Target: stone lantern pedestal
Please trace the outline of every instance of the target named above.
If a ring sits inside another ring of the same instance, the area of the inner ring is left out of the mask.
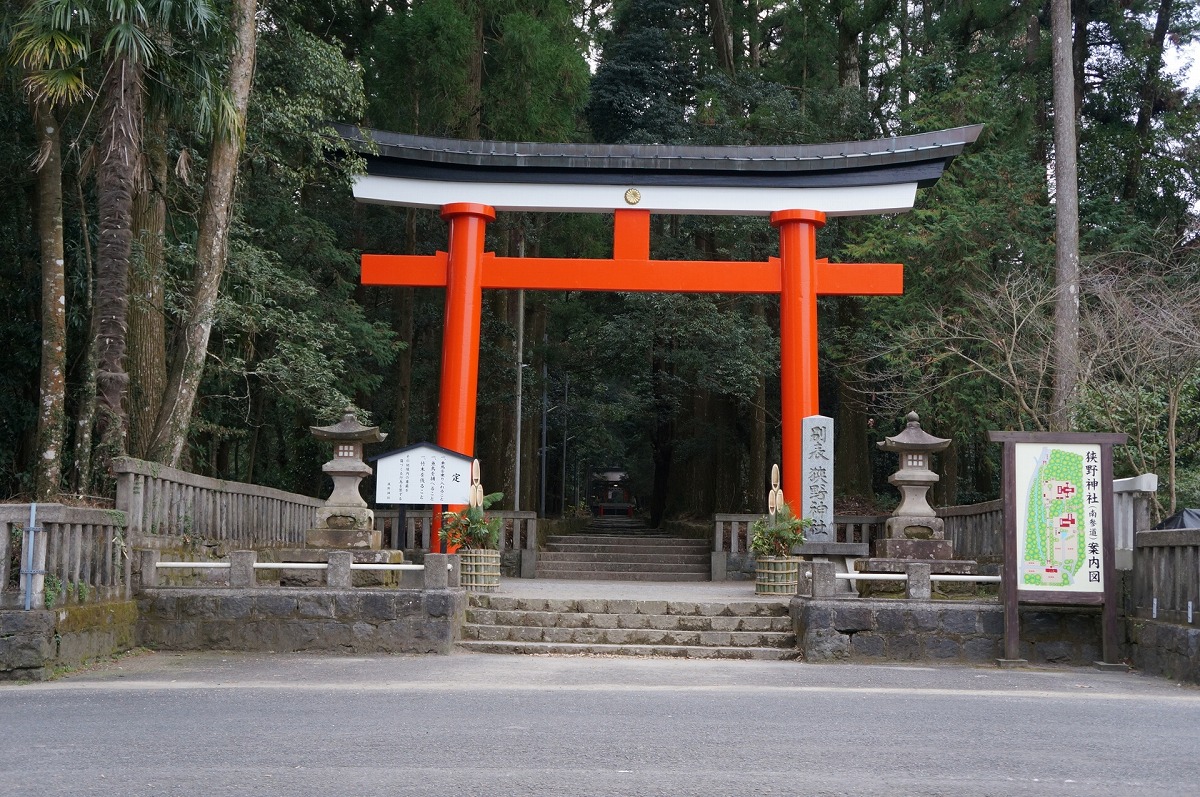
[[[899,435],[887,438],[878,444],[880,449],[898,453],[900,467],[888,480],[900,490],[901,501],[885,524],[885,536],[872,542],[872,557],[855,562],[855,571],[863,573],[904,573],[911,562],[929,564],[931,574],[974,575],[979,571],[975,561],[954,559],[953,541],[945,539],[944,524],[928,501],[928,490],[941,478],[930,469],[932,454],[945,450],[953,441],[930,435],[922,430],[917,412],[909,412],[906,427]],[[859,593],[864,596],[903,592],[902,581],[858,581]],[[946,591],[974,593],[974,584],[968,583]]]

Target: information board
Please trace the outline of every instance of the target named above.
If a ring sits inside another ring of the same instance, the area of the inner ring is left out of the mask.
[[[420,443],[372,458],[376,468],[376,504],[452,505],[467,504],[470,496],[472,458],[429,443]]]
[[[1016,493],[1016,548],[1019,591],[1040,591],[1102,593],[1104,589],[1102,510],[1109,486],[1101,478],[1101,445],[1020,443],[1014,446]]]

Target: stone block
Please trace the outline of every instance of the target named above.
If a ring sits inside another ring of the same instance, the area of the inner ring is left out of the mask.
[[[913,562],[908,564],[905,571],[907,576],[905,595],[908,600],[927,600],[931,599],[930,567],[928,563]]]
[[[834,623],[833,616],[833,607],[829,605],[819,605],[812,603],[804,603],[800,605],[806,607],[802,613],[803,625],[809,628],[833,628]]]
[[[637,613],[645,615],[661,615],[666,614],[668,605],[666,601],[652,600],[654,601],[637,601]]]
[[[520,552],[519,576],[522,578],[536,578],[537,550],[522,549]]]
[[[297,605],[297,598],[289,595],[268,593],[255,596],[254,603],[254,611],[259,617],[271,619],[292,617],[296,613]]]
[[[969,606],[942,607],[942,629],[944,633],[965,636],[972,636],[979,633],[978,611],[974,608]]]
[[[0,638],[0,671],[39,668],[48,664],[54,657],[54,648],[51,638],[29,635]]]
[[[961,643],[955,640],[941,636],[926,636],[924,640],[924,651],[927,658],[938,660],[957,660],[962,658],[963,652],[963,647]]]
[[[231,587],[239,589],[251,588],[257,585],[254,566],[257,560],[257,553],[252,550],[237,550],[230,553],[229,583]]]
[[[811,629],[797,640],[800,647],[803,659],[808,662],[822,662],[845,661],[850,658],[850,636],[836,631],[831,628]]]
[[[634,614],[623,614],[618,616],[618,627],[628,629],[641,629],[648,628],[650,623],[650,617],[646,615]]]
[[[52,635],[55,628],[55,613],[47,610],[34,609],[30,611],[17,610],[11,611],[0,611],[0,637],[29,634],[34,635]]]
[[[298,616],[305,619],[324,618],[332,618],[335,613],[333,596],[326,594],[308,594],[298,596],[296,603]]]
[[[694,615],[701,614],[701,604],[689,601],[669,601],[667,607],[667,614],[672,615]]]
[[[455,616],[461,607],[465,607],[465,602],[461,598],[461,593],[447,591],[443,592],[428,592],[424,597],[425,610],[431,618],[449,618]]]
[[[347,529],[315,528],[305,531],[305,546],[309,548],[326,549],[360,549],[379,550],[382,546],[382,536],[379,530],[361,528]]]
[[[704,616],[683,616],[677,618],[677,626],[678,630],[687,631],[707,631],[711,630],[711,618]]]
[[[711,553],[711,581],[718,582],[727,580],[728,576],[728,553],[723,551]]]
[[[885,640],[885,654],[888,659],[896,661],[919,661],[922,657],[922,649],[921,638],[914,634],[905,633],[897,635],[886,635]]]
[[[326,572],[326,586],[331,589],[351,589],[351,565],[353,561],[353,554],[348,551],[333,551],[328,554],[328,568]]]
[[[833,628],[842,633],[852,633],[860,631],[874,630],[875,626],[872,608],[867,606],[855,606],[849,601],[844,605],[838,605],[833,612]]]
[[[254,606],[254,601],[249,595],[242,593],[233,593],[219,597],[215,609],[216,615],[226,620],[239,620],[251,616]]]
[[[912,609],[910,614],[913,627],[917,632],[927,632],[939,630],[941,621],[939,609],[931,607],[917,607]]]
[[[634,614],[637,612],[637,601],[633,600],[610,600],[605,613],[615,615],[619,614],[623,615]]]
[[[730,646],[735,644],[733,635],[729,632],[703,631],[699,633],[699,643],[704,646]]]
[[[1074,659],[1072,643],[1064,641],[1048,641],[1035,644],[1031,661],[1043,661],[1048,663],[1063,664],[1071,663]]]
[[[1002,655],[1003,649],[1003,643],[1001,639],[986,637],[978,637],[964,641],[963,650],[966,660],[971,663],[980,664],[991,663]]]
[[[883,636],[869,631],[864,631],[850,635],[850,645],[851,655],[855,658],[882,658],[885,653],[885,641]]]
[[[875,626],[878,633],[885,634],[905,634],[909,628],[909,612],[906,607],[892,606],[878,608],[875,612]]]
[[[988,606],[981,609],[979,613],[980,629],[983,634],[990,636],[1002,636],[1004,633],[1004,613],[1001,607]]]
[[[425,555],[424,568],[424,585],[427,590],[447,589],[449,585],[449,564],[447,554],[430,554]]]
[[[373,592],[360,595],[360,617],[368,622],[377,621],[383,621],[395,619],[396,615],[396,607],[393,595],[384,593]]]
[[[950,560],[954,557],[953,545],[952,541],[941,539],[909,539],[879,538],[874,541],[872,552],[874,558],[889,559],[927,560],[929,559]]]

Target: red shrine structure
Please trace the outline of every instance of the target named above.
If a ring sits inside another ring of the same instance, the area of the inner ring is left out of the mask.
[[[338,132],[365,155],[368,173],[356,179],[353,195],[362,202],[439,209],[450,227],[447,251],[429,255],[362,255],[362,284],[446,288],[438,445],[472,457],[474,452],[479,338],[483,289],[749,293],[774,293],[780,296],[783,491],[793,503],[801,496],[802,420],[818,413],[817,297],[824,295],[896,295],[904,292],[901,264],[834,264],[816,256],[816,233],[828,217],[902,212],[912,209],[918,188],[935,184],[951,160],[980,135],[979,125],[880,140],[801,146],[721,147],[520,143],[429,138],[344,126]],[[780,255],[763,262],[651,260],[649,217],[653,214],[767,215],[780,235]],[[485,229],[499,211],[613,213],[613,254],[611,259],[500,257],[485,251]]]

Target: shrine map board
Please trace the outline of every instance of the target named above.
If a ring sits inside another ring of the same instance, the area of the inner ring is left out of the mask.
[[[988,432],[989,441],[1003,443],[1004,562],[1003,591],[1005,614],[1004,660],[1019,661],[1019,603],[1102,605],[1103,662],[1114,663],[1117,655],[1117,604],[1115,585],[1112,479],[1112,446],[1126,443],[1125,434],[998,432]]]

